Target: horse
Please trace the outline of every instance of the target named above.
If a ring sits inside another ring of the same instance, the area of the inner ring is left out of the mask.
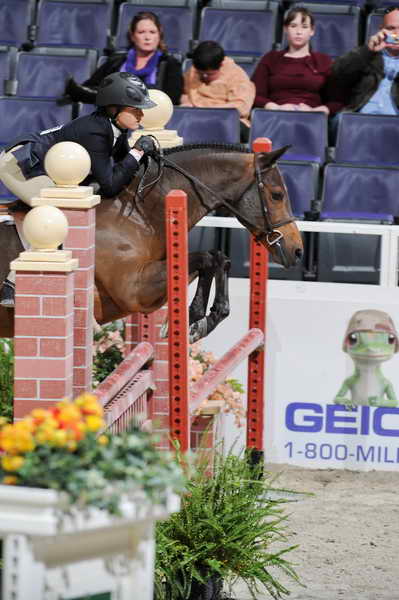
[[[301,237],[292,215],[287,191],[276,162],[288,147],[266,153],[252,153],[242,145],[198,144],[175,147],[149,159],[148,163],[116,197],[103,199],[96,209],[96,254],[94,315],[97,322],[103,324],[137,312],[148,314],[160,308],[167,300],[165,210],[165,197],[171,189],[180,189],[187,193],[189,230],[208,213],[220,207],[237,218],[270,252],[274,260],[288,268],[300,260],[303,250]],[[208,333],[229,314],[227,279],[230,262],[221,252],[210,251],[189,253],[189,281],[198,277],[197,290],[189,309],[190,341],[195,341]],[[14,227],[0,223],[1,275],[4,279],[9,269],[9,264],[23,249]],[[0,337],[13,337],[13,309],[0,307]],[[215,300],[207,316],[206,312],[213,278],[215,281]]]

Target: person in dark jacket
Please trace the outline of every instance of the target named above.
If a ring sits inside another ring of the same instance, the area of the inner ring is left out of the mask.
[[[261,58],[252,77],[256,87],[256,94],[254,106],[271,110],[319,111],[331,115],[341,108],[342,104],[329,97],[328,90],[328,82],[331,70],[332,60],[328,55],[312,51],[310,45],[311,38],[314,34],[315,23],[313,15],[307,8],[299,6],[291,9],[287,14],[284,20],[284,31],[287,41],[287,47],[281,51],[270,51]]]
[[[380,30],[368,39],[367,44],[351,51],[336,60],[332,69],[332,84],[339,91],[345,103],[345,110],[371,114],[377,114],[394,115],[399,114],[399,6],[394,6],[386,9]]]
[[[183,79],[181,62],[168,53],[164,40],[163,28],[156,14],[142,11],[136,14],[129,25],[128,36],[130,48],[127,52],[117,52],[110,56],[107,61],[98,68],[89,79],[80,85],[71,78],[67,84],[65,92],[74,102],[93,103],[98,86],[104,77],[118,71],[131,73],[137,76],[150,88],[158,89],[166,93],[175,105],[179,104],[183,88]]]
[[[45,174],[44,161],[47,152],[56,142],[71,141],[81,144],[88,152],[91,160],[91,171],[82,184],[87,185],[95,183],[99,186],[98,193],[106,197],[116,196],[130,182],[140,166],[140,161],[144,154],[151,154],[157,150],[152,136],[141,136],[131,149],[128,142],[128,131],[137,129],[143,116],[143,110],[157,106],[150,98],[145,84],[137,77],[125,72],[118,72],[106,77],[100,85],[96,98],[97,110],[89,115],[74,120],[66,124],[38,133],[28,134],[11,142],[0,155],[0,179],[13,194],[24,201],[40,194],[40,188],[53,186],[54,182]],[[14,274],[10,273],[3,285],[0,297],[0,305],[14,307]]]

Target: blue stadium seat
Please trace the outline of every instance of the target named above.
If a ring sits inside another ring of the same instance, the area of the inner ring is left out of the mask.
[[[277,148],[287,145],[292,146],[284,155],[284,160],[303,160],[324,163],[327,144],[327,116],[321,112],[282,111],[259,109],[254,109],[251,116],[250,145],[258,137],[269,137],[273,142],[273,147]]]
[[[308,4],[334,5],[341,5],[352,6],[350,5],[358,6],[364,8],[367,3],[368,5],[368,0],[306,0],[307,5]],[[299,0],[288,0],[288,4],[297,4]],[[372,3],[375,4],[375,1]]]
[[[398,190],[399,172],[399,167],[390,167],[380,168],[374,167],[331,163],[325,167],[322,197],[322,218],[340,218],[349,220],[353,219],[382,220],[392,220],[392,216],[399,216]]]
[[[384,10],[383,8],[379,8],[374,10],[368,15],[366,23],[365,39],[366,41],[379,30],[382,23],[383,22]]]
[[[27,42],[30,36],[29,28],[32,24],[34,18],[35,0],[1,0],[0,5],[0,44],[4,44],[20,46],[22,43]]]
[[[251,10],[251,4],[260,4],[249,0],[240,4],[240,8],[219,8],[208,6],[203,9],[201,17],[199,36],[200,41],[213,40],[221,44],[227,55],[262,55],[272,49],[276,39],[276,27],[279,2],[264,2],[265,7],[261,10]]]
[[[42,46],[52,46],[75,47],[99,49],[106,47],[110,32],[111,14],[114,0],[39,0],[37,18],[38,31],[36,40],[36,44]]]
[[[9,94],[9,82],[14,79],[15,73],[15,65],[17,53],[17,48],[14,46],[0,46],[0,94]]]
[[[88,79],[96,67],[97,55],[96,51],[92,49],[62,48],[49,48],[39,47],[29,52],[20,52],[17,57],[16,70],[17,89],[16,93],[20,96],[29,97],[56,98],[63,96],[66,81],[71,75],[78,82]]]
[[[96,105],[83,103],[78,103],[78,108],[77,112],[79,117],[84,116],[90,114],[97,109]]]
[[[28,133],[41,131],[70,121],[72,117],[70,105],[64,106],[60,106],[53,100],[34,99],[30,98],[0,97],[0,109],[2,117],[0,124],[0,146],[5,146],[15,138]]]
[[[128,30],[128,26],[135,14],[142,11],[150,11],[156,14],[159,18],[162,24],[164,31],[166,44],[170,52],[181,52],[185,54],[188,50],[189,46],[189,42],[193,39],[196,14],[195,8],[190,0],[169,0],[165,3],[159,4],[155,1],[150,1],[144,4],[137,2],[125,2],[120,5],[119,11],[118,24],[114,44],[115,49],[120,49],[127,48],[128,44],[127,34]]]
[[[328,54],[332,57],[338,57],[357,46],[359,42],[360,10],[359,6],[348,6],[336,4],[321,4],[317,3],[305,4],[300,3],[300,6],[305,6],[313,13],[316,22],[315,33],[312,39],[312,48],[316,51]]]
[[[239,114],[237,110],[232,108],[203,108],[175,107],[172,117],[166,126],[166,129],[177,130],[179,136],[182,136],[185,144],[198,143],[239,143],[240,139],[240,127]]]
[[[372,166],[399,166],[399,121],[396,115],[369,115],[357,113],[341,113],[338,119],[338,128],[335,155],[335,162],[344,163],[360,164]]]
[[[313,203],[317,198],[318,193],[320,165],[316,162],[294,161],[288,161],[282,160],[277,163],[283,176],[286,184],[291,204],[292,211],[296,218],[303,218],[305,212],[311,210]]]

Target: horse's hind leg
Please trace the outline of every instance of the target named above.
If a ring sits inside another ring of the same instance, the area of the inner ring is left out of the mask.
[[[214,252],[215,299],[208,315],[202,317],[195,322],[190,322],[189,339],[190,343],[195,342],[204,337],[214,330],[218,324],[222,321],[229,315],[230,311],[228,292],[228,272],[230,268],[230,262],[222,252]]]

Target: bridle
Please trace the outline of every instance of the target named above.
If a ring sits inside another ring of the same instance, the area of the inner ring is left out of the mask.
[[[274,167],[270,166],[264,169],[260,169],[259,156],[255,153],[255,172],[256,182],[251,182],[243,194],[243,198],[256,183],[259,202],[264,223],[264,232],[255,233],[260,230],[257,225],[241,215],[239,211],[210,187],[178,165],[164,156],[160,147],[157,154],[153,157],[158,166],[158,171],[156,179],[145,185],[143,183],[148,166],[140,181],[136,192],[139,197],[142,197],[145,189],[149,187],[153,187],[159,180],[162,174],[164,167],[168,167],[180,173],[191,182],[199,197],[201,203],[208,212],[214,209],[214,206],[209,206],[199,192],[197,187],[201,188],[216,199],[219,205],[224,207],[238,218],[251,232],[259,243],[264,237],[269,247],[276,246],[282,262],[283,266],[290,266],[283,247],[284,235],[279,229],[285,225],[292,223],[296,219],[292,216],[284,220],[273,223],[267,203],[266,199],[263,199],[265,185],[262,180],[262,174],[269,171]]]

